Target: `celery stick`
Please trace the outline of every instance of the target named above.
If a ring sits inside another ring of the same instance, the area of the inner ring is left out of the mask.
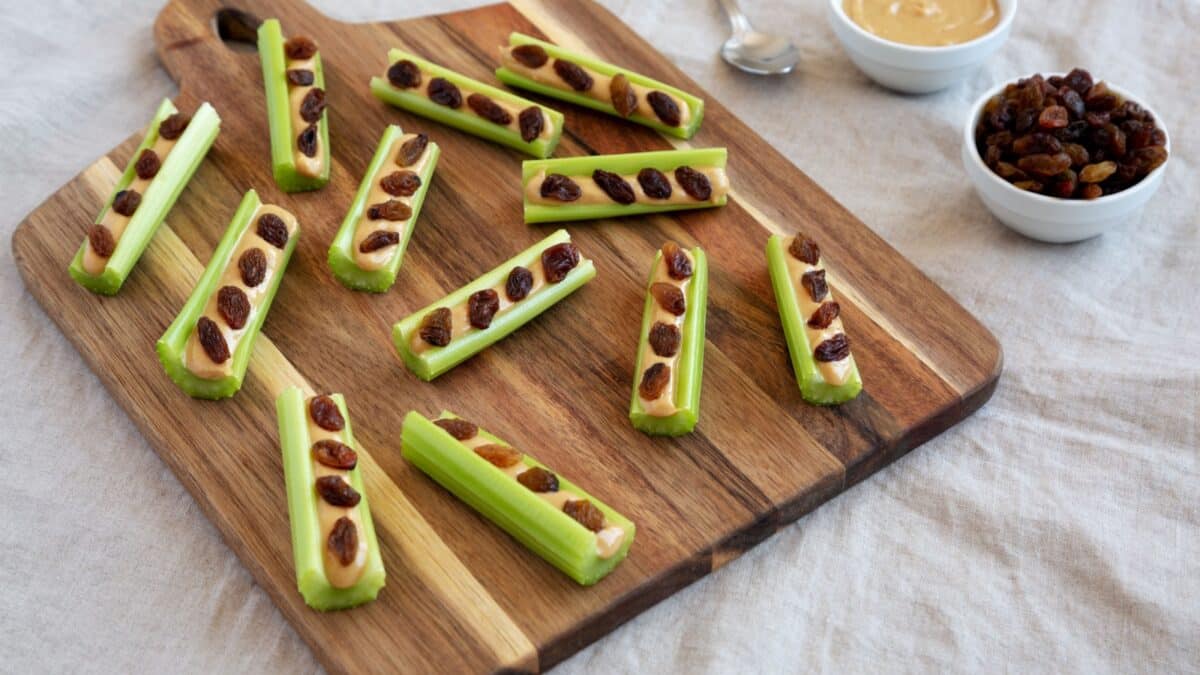
[[[380,179],[396,167],[394,163],[397,148],[392,148],[393,143],[405,134],[398,125],[389,125],[385,131],[374,156],[365,173],[355,198],[328,252],[328,264],[337,278],[349,288],[380,293],[387,291],[393,285],[434,173],[440,152],[438,145],[430,141],[425,151],[429,156],[419,175],[421,180],[420,186],[410,199],[412,215],[405,225],[400,239],[389,262],[379,270],[365,270],[356,265],[353,247],[355,233],[371,192]]]
[[[323,611],[352,607],[373,600],[384,585],[386,576],[360,471],[357,466],[348,472],[349,483],[362,497],[356,507],[363,531],[359,535],[367,544],[366,562],[361,576],[355,585],[345,588],[337,588],[330,584],[325,572],[323,554],[326,542],[320,527],[317,502],[320,498],[314,488],[315,481],[308,424],[307,399],[298,387],[289,387],[282,392],[276,403],[298,589],[310,607]],[[345,421],[341,441],[355,450],[360,450],[353,436],[345,400],[341,394],[331,394]]]
[[[415,89],[401,89],[392,85],[386,77],[372,77],[370,87],[375,97],[384,102],[494,142],[511,147],[537,157],[547,157],[552,154],[559,141],[563,127],[563,117],[561,113],[498,88],[487,85],[398,49],[392,49],[388,55],[388,63],[393,64],[402,60],[412,61],[420,68],[422,81]],[[515,113],[530,107],[540,108],[549,134],[525,141],[518,130],[496,124],[473,113],[467,102],[468,95],[473,92],[479,93],[497,102],[510,106]],[[451,108],[434,102],[426,96],[429,81],[435,77],[443,78],[459,88],[463,102],[458,108]]]
[[[804,316],[799,303],[798,294],[807,292],[798,279],[792,278],[787,265],[788,252],[785,245],[785,238],[779,235],[772,235],[768,241],[766,252],[769,271],[796,379],[803,399],[816,405],[830,405],[843,403],[853,399],[861,392],[863,385],[856,363],[851,360],[849,376],[843,384],[838,385],[827,382],[822,375],[814,355],[815,345],[810,344],[806,328],[808,317]]]
[[[187,368],[186,357],[187,344],[211,296],[216,290],[226,268],[237,263],[231,259],[243,235],[253,223],[253,216],[261,203],[256,192],[250,189],[241,202],[204,272],[184,307],[156,344],[156,351],[166,372],[183,391],[195,398],[217,399],[230,397],[240,389],[253,349],[253,344],[267,315],[299,236],[298,228],[288,239],[273,273],[263,283],[268,285],[263,299],[251,314],[236,348],[231,355],[231,374],[217,379],[205,379],[194,374]]]
[[[692,432],[699,418],[707,306],[708,273],[706,256],[700,247],[689,250],[693,261],[693,274],[688,284],[681,340],[676,363],[673,367],[675,381],[674,402],[677,412],[668,416],[649,415],[642,406],[639,394],[639,386],[644,372],[643,361],[656,302],[655,298],[647,291],[635,370],[629,416],[633,426],[647,434],[676,436]],[[661,249],[656,255],[647,286],[651,284],[662,257]]]
[[[279,187],[288,193],[319,189],[329,182],[331,168],[329,134],[328,111],[323,111],[317,124],[320,137],[318,150],[322,158],[322,173],[318,176],[304,175],[297,170],[293,153],[295,140],[301,131],[292,128],[284,39],[279,21],[275,18],[264,20],[258,29],[258,49],[263,73],[271,146],[274,179]],[[321,56],[319,52],[314,58],[314,87],[325,89]]]
[[[81,285],[94,292],[110,296],[117,293],[218,135],[221,121],[213,107],[206,102],[200,105],[184,132],[176,142],[147,188],[140,204],[128,223],[102,273],[98,275],[89,274],[83,267],[83,258],[88,242],[82,245],[69,266],[69,273]],[[132,183],[135,176],[135,165],[142,151],[154,145],[159,135],[159,124],[178,110],[169,100],[164,99],[147,128],[142,142],[131,156],[123,173],[94,222],[99,223],[104,219],[116,195]]]
[[[402,433],[402,455],[407,460],[538,555],[582,585],[592,585],[605,576],[625,558],[636,533],[635,524],[561,476],[557,476],[560,490],[570,491],[589,501],[604,514],[606,526],[620,527],[626,533],[618,549],[607,558],[598,553],[596,534],[477,454],[468,446],[414,410],[405,416]],[[477,433],[490,443],[509,444],[480,429]],[[526,466],[546,468],[527,454],[521,460]],[[456,417],[450,413],[442,412],[441,419]]]
[[[707,201],[696,201],[689,198],[678,203],[668,203],[646,198],[642,193],[642,188],[636,187],[637,201],[627,205],[611,201],[599,204],[575,204],[568,202],[552,205],[542,204],[531,200],[528,191],[540,187],[540,183],[531,186],[541,175],[560,174],[570,178],[580,185],[593,184],[592,173],[598,169],[624,176],[635,176],[642,169],[655,169],[669,176],[679,167],[688,166],[698,170],[707,168],[725,170],[727,153],[725,148],[657,151],[638,153],[584,156],[558,159],[526,160],[522,166],[522,182],[524,198],[524,219],[526,223],[594,219],[722,206],[727,202],[726,187],[713,183],[713,198]],[[677,184],[673,190],[673,196],[682,199],[685,195]],[[636,185],[637,180],[630,180],[630,185]]]
[[[544,250],[556,244],[570,242],[570,235],[564,230],[559,230],[444,298],[404,318],[393,326],[393,341],[396,349],[407,367],[421,379],[428,381],[445,372],[511,333],[593,278],[596,272],[592,260],[581,256],[577,265],[558,283],[548,283],[508,309],[497,313],[487,329],[472,328],[443,347],[430,346],[418,353],[413,350],[412,342],[427,314],[437,308],[452,308],[467,301],[474,292],[496,287],[503,298],[507,278],[514,267],[519,266],[531,269],[541,266],[541,255]]]
[[[496,77],[506,84],[587,107],[630,120],[676,137],[689,139],[696,133],[703,119],[704,100],[678,89],[647,77],[599,60],[566,50],[553,44],[514,31],[509,37],[509,46],[530,45],[540,45],[552,59],[561,58],[609,78],[621,73],[633,84],[672,95],[685,102],[690,110],[690,116],[686,125],[670,126],[661,122],[658,118],[635,113],[627,117],[620,115],[609,101],[602,101],[574,91],[564,83],[561,87],[548,85],[529,78],[506,67],[499,68],[495,71]]]

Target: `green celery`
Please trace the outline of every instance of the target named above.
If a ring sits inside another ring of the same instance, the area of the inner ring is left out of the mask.
[[[535,553],[582,585],[592,585],[605,576],[625,558],[636,532],[634,523],[559,475],[559,489],[571,491],[588,500],[603,512],[609,525],[622,527],[626,534],[620,547],[610,558],[601,558],[597,553],[594,533],[496,467],[421,414],[413,411],[405,416],[402,432],[402,456],[470,506],[485,516]],[[509,445],[481,429],[478,433],[494,444]],[[526,454],[523,459],[526,465],[547,468]],[[443,412],[441,418],[455,417],[451,413]]]
[[[117,293],[218,135],[221,121],[214,108],[206,102],[200,105],[185,131],[176,142],[148,187],[137,210],[130,219],[101,275],[91,275],[82,267],[87,241],[79,248],[69,267],[69,273],[79,284],[96,293],[113,295]],[[135,165],[142,151],[153,146],[158,140],[160,122],[177,112],[176,106],[164,98],[147,128],[142,142],[132,154],[123,173],[94,222],[101,223],[117,194],[131,184],[135,176]]]
[[[791,278],[786,260],[787,253],[784,236],[774,234],[769,238],[766,250],[769,271],[793,367],[802,398],[810,403],[820,405],[831,405],[843,403],[853,399],[861,392],[863,386],[857,364],[852,364],[850,376],[845,384],[833,385],[826,382],[819,371],[813,352],[815,346],[810,344],[805,327],[807,318],[803,316],[797,297],[798,293],[807,292],[799,283],[798,279]]]
[[[392,335],[395,348],[408,368],[423,380],[429,381],[445,372],[511,333],[593,278],[596,272],[592,261],[581,255],[580,262],[557,284],[548,284],[506,310],[497,314],[487,329],[472,329],[463,335],[456,337],[445,347],[430,347],[419,354],[413,352],[410,343],[426,314],[432,310],[441,307],[451,308],[467,300],[476,291],[500,286],[501,290],[512,268],[519,265],[528,268],[541,264],[540,257],[544,249],[556,244],[571,241],[567,230],[558,230],[485,274],[434,303],[406,317],[394,325]]]
[[[695,247],[689,251],[693,260],[693,274],[687,288],[684,322],[681,331],[682,337],[675,374],[674,402],[678,412],[666,417],[658,417],[647,414],[641,405],[638,389],[643,373],[642,359],[647,344],[656,301],[647,290],[635,371],[629,417],[634,427],[647,434],[677,436],[693,431],[700,415],[700,397],[703,366],[707,304],[708,271],[706,256],[701,248]],[[656,255],[647,284],[647,289],[653,281],[662,257],[661,249]]]
[[[322,172],[320,176],[307,176],[297,171],[294,159],[294,142],[300,131],[292,128],[283,34],[279,20],[272,18],[264,21],[258,28],[258,48],[263,74],[269,126],[274,179],[279,187],[288,193],[319,189],[329,182],[331,168],[328,117],[328,111],[323,111],[318,124],[320,152],[322,156]],[[319,52],[314,58],[314,87],[324,89],[325,85],[321,56]]]
[[[368,205],[367,200],[376,183],[387,173],[382,170],[395,153],[387,153],[394,141],[405,134],[398,125],[389,125],[385,131],[374,156],[366,171],[354,200],[328,252],[328,263],[336,278],[349,288],[380,293],[387,291],[394,283],[434,173],[440,152],[438,145],[430,140],[426,150],[429,157],[420,174],[421,185],[411,198],[412,215],[405,227],[401,240],[396,246],[392,259],[386,266],[378,270],[363,270],[355,262],[353,242],[358,223]]]
[[[386,103],[497,143],[511,147],[537,157],[550,157],[559,141],[563,128],[563,117],[561,113],[501,89],[487,85],[398,49],[393,49],[388,52],[388,63],[393,64],[406,58],[418,65],[422,73],[444,78],[458,87],[480,93],[496,101],[501,101],[523,109],[533,106],[539,107],[554,129],[549,139],[537,138],[530,142],[524,141],[519,132],[488,121],[472,113],[466,103],[467,93],[463,94],[464,104],[456,110],[433,102],[423,93],[429,78],[423,80],[419,90],[406,90],[395,87],[384,77],[373,77],[370,82],[370,89],[376,98]]]
[[[674,150],[606,155],[594,155],[555,159],[527,160],[522,163],[522,191],[543,170],[547,175],[555,173],[590,182],[593,171],[600,169],[621,175],[633,175],[645,168],[653,168],[668,174],[681,166],[722,168],[726,166],[727,152],[725,148],[705,148],[707,149]],[[558,205],[534,204],[524,197],[524,221],[530,223],[595,219],[721,206],[727,203],[727,196],[723,194],[714,202],[700,202],[676,204],[658,204],[637,202],[627,205],[617,203],[574,205],[568,202]]]
[[[563,49],[553,44],[519,33],[510,33],[509,46],[530,45],[539,45],[554,59],[561,58],[574,63],[608,77],[621,73],[632,83],[672,95],[684,101],[690,109],[690,117],[687,126],[668,126],[655,117],[647,117],[635,113],[627,118],[619,114],[610,102],[601,101],[569,89],[546,85],[519,74],[505,67],[495,70],[496,77],[506,84],[597,110],[653,128],[665,134],[689,140],[697,131],[703,119],[704,101],[677,88],[599,60]]]
[[[252,224],[252,216],[261,203],[256,192],[249,189],[239,206],[225,234],[220,241],[209,263],[184,307],[156,344],[158,357],[168,375],[185,392],[194,398],[217,399],[231,397],[241,387],[257,335],[268,313],[300,234],[299,228],[291,235],[282,251],[276,271],[265,283],[269,284],[268,290],[257,309],[253,312],[231,357],[232,361],[231,374],[219,379],[198,378],[187,369],[185,355],[187,343],[224,271],[228,266],[242,236]]]
[[[310,607],[322,611],[348,608],[373,600],[384,585],[386,576],[363,481],[358,466],[348,472],[350,485],[362,496],[356,508],[364,531],[359,536],[366,541],[368,551],[364,570],[357,583],[349,588],[335,588],[328,582],[324,569],[323,552],[326,544],[321,533],[317,508],[318,495],[314,488],[315,480],[308,425],[307,398],[298,387],[289,387],[279,395],[276,404],[298,589]],[[345,421],[342,442],[358,451],[351,429],[350,418],[342,394],[331,394]]]

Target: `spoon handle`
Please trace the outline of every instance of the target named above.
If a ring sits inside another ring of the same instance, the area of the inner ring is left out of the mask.
[[[750,22],[735,0],[717,0],[729,18],[733,32],[736,34],[744,33],[750,30],[751,26]]]

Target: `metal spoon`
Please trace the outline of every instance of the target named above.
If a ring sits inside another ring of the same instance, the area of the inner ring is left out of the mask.
[[[718,0],[720,4],[728,16],[734,33],[722,46],[721,54],[726,62],[746,72],[763,75],[785,74],[791,72],[798,63],[800,58],[799,51],[791,41],[781,36],[760,32],[754,28],[735,0]]]

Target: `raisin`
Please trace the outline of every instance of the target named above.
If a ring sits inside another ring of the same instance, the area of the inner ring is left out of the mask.
[[[840,333],[818,344],[814,351],[814,357],[817,361],[828,362],[838,361],[847,358],[850,352],[849,341],[844,333]]]
[[[681,342],[681,332],[676,325],[659,322],[655,322],[651,327],[648,337],[649,344],[656,355],[667,358],[675,356],[679,349]]]
[[[631,185],[618,174],[596,168],[592,175],[592,180],[614,201],[623,205],[633,204],[636,200],[636,196]]]
[[[1013,136],[1012,132],[1006,130],[988,135],[985,141],[985,146],[997,146],[1003,151],[1009,149],[1013,141]]]
[[[93,224],[89,229],[87,234],[89,242],[94,253],[101,258],[110,258],[115,249],[116,243],[111,231],[105,226],[101,224]]]
[[[1055,105],[1043,109],[1039,115],[1038,122],[1039,127],[1046,129],[1056,129],[1065,127],[1069,122],[1069,111],[1064,107],[1059,105]]]
[[[186,129],[190,122],[190,117],[181,113],[174,113],[162,121],[159,126],[159,137],[169,140],[175,140],[179,138]]]
[[[1054,132],[1056,137],[1062,141],[1076,141],[1081,139],[1088,126],[1086,122],[1082,120],[1075,120],[1065,127]]]
[[[311,123],[317,122],[320,118],[327,106],[325,92],[323,89],[314,87],[308,91],[301,102],[299,112],[300,117],[305,121]]]
[[[527,297],[533,286],[533,276],[530,270],[521,266],[516,266],[511,271],[506,281],[505,290],[507,298],[514,303]]]
[[[440,77],[436,77],[431,79],[427,89],[429,99],[438,104],[456,109],[462,106],[462,96],[460,91],[457,86],[445,79]]]
[[[425,342],[433,346],[443,347],[450,343],[452,336],[452,316],[450,308],[441,307],[430,311],[422,320],[419,330],[419,336]]]
[[[229,348],[216,322],[207,317],[201,316],[197,323],[197,333],[200,344],[212,362],[219,364],[223,363],[230,358]]]
[[[468,313],[470,325],[475,328],[480,329],[488,328],[499,309],[499,295],[494,289],[485,289],[473,293],[468,299]]]
[[[629,117],[637,110],[637,96],[627,77],[623,74],[618,74],[610,81],[610,96],[612,104],[617,113],[624,117]]]
[[[1026,179],[1027,175],[1017,167],[1011,163],[1000,161],[993,168],[998,175],[1007,180],[1013,181]]]
[[[1021,156],[1040,153],[1049,154],[1054,154],[1062,151],[1062,143],[1055,137],[1045,133],[1038,132],[1020,137],[1014,140],[1012,147],[1014,153]]]
[[[568,202],[578,200],[582,194],[580,186],[568,177],[560,174],[548,174],[540,186],[540,195],[544,198],[551,198],[559,201]]]
[[[512,49],[511,53],[514,59],[526,67],[534,69],[542,67],[548,60],[549,56],[543,47],[531,44],[518,46]]]
[[[1079,184],[1078,175],[1074,170],[1069,169],[1055,179],[1050,185],[1050,193],[1061,198],[1069,198],[1073,195]]]
[[[411,217],[412,213],[411,207],[403,202],[395,199],[390,199],[385,202],[372,205],[367,209],[367,215],[369,220],[386,220],[394,222],[407,220]]]
[[[306,36],[294,36],[286,41],[284,45],[284,52],[289,59],[296,60],[306,60],[315,55],[318,49],[316,43],[310,38]]]
[[[681,125],[681,113],[677,104],[673,98],[663,92],[653,91],[647,95],[647,101],[659,119],[668,126],[675,127]]]
[[[244,327],[251,311],[251,306],[248,298],[244,291],[235,286],[224,286],[219,289],[217,296],[217,311],[229,326],[234,330],[238,330]]]
[[[666,175],[657,169],[649,168],[640,170],[637,176],[638,181],[643,191],[647,197],[654,199],[669,199],[673,190],[670,182]]]
[[[335,469],[344,470],[353,470],[357,463],[357,454],[352,448],[345,444],[333,439],[321,439],[312,445],[311,452],[313,459],[322,465]]]
[[[593,79],[588,73],[575,63],[561,59],[556,59],[553,67],[558,76],[572,88],[576,91],[583,92],[589,91],[592,87],[594,83]]]
[[[161,168],[161,160],[155,151],[149,148],[145,148],[140,154],[135,164],[135,172],[138,178],[144,180],[149,180],[155,177]]]
[[[1093,85],[1093,79],[1090,73],[1084,69],[1075,68],[1068,73],[1064,79],[1064,84],[1074,90],[1081,95],[1086,93]]]
[[[526,142],[531,142],[540,136],[544,128],[544,117],[540,108],[536,106],[531,106],[519,112],[518,119],[522,139]]]
[[[393,231],[383,230],[376,230],[372,232],[360,242],[359,251],[363,253],[370,253],[391,246],[398,244],[400,239],[399,233]]]
[[[497,444],[487,444],[474,448],[475,453],[495,466],[501,468],[508,468],[514,466],[521,461],[522,453],[510,447]]]
[[[823,329],[828,327],[840,314],[840,305],[836,302],[831,301],[822,303],[812,315],[807,322],[808,326],[818,329]]]
[[[1061,173],[1071,166],[1071,157],[1065,153],[1058,153],[1053,155],[1041,153],[1026,156],[1018,160],[1018,167],[1025,172],[1038,176],[1051,177]]]
[[[380,186],[385,192],[393,196],[412,196],[417,191],[421,184],[420,176],[414,172],[405,170],[393,172],[381,179]]]
[[[316,156],[318,145],[318,131],[317,124],[313,123],[307,126],[297,137],[297,149],[304,155],[311,158]]]
[[[1088,126],[1094,128],[1102,127],[1111,122],[1111,118],[1110,113],[1089,111],[1084,116],[1084,120]]]
[[[1117,170],[1117,164],[1113,161],[1107,161],[1085,166],[1079,173],[1079,180],[1085,183],[1100,183],[1112,176]]]
[[[1085,103],[1082,97],[1079,93],[1072,89],[1064,87],[1061,91],[1060,96],[1063,107],[1065,107],[1073,118],[1078,119],[1082,118],[1086,111]]]
[[[316,479],[316,490],[324,500],[331,505],[341,507],[354,507],[360,502],[361,496],[348,482],[338,475],[327,475]]]
[[[581,500],[568,500],[564,503],[563,512],[591,531],[598,532],[604,528],[605,518],[604,513],[587,499]]]
[[[703,173],[687,166],[680,166],[675,171],[676,180],[687,194],[697,201],[708,201],[712,195],[712,187],[708,177]]]
[[[1065,143],[1062,150],[1071,158],[1072,166],[1081,166],[1087,164],[1090,156],[1087,148],[1082,145],[1075,143]]]
[[[532,491],[542,493],[554,492],[558,491],[559,487],[557,476],[552,472],[540,467],[535,466],[517,475],[517,481],[524,486]]]
[[[453,437],[458,440],[468,440],[476,436],[478,432],[478,427],[469,421],[457,418],[442,418],[434,421],[434,424],[446,431]]]
[[[577,247],[572,242],[563,242],[549,247],[542,252],[541,259],[544,275],[548,283],[557,283],[563,280],[571,270],[577,266],[580,260],[580,255]]]
[[[668,275],[671,279],[681,280],[686,279],[692,276],[693,272],[692,262],[686,253],[673,241],[667,241],[662,247],[661,251]]]
[[[655,363],[645,370],[638,388],[640,396],[644,399],[650,401],[658,399],[663,393],[670,379],[670,367],[663,363]]]
[[[281,217],[272,213],[267,213],[260,217],[257,222],[256,231],[258,236],[270,244],[282,250],[286,245],[289,238],[288,228]]]
[[[1013,182],[1013,186],[1021,190],[1033,192],[1041,192],[1044,187],[1042,183],[1034,180],[1025,180],[1021,181]]]
[[[1081,189],[1080,194],[1081,197],[1088,200],[1095,199],[1103,196],[1103,190],[1101,186],[1097,184],[1087,184]]]
[[[650,285],[649,291],[661,308],[674,315],[679,316],[684,314],[686,310],[686,301],[682,292],[677,286],[668,283],[657,282]]]
[[[1097,142],[1101,142],[1099,136],[1103,136],[1104,140],[1102,143],[1111,155],[1118,158],[1122,157],[1126,154],[1127,146],[1127,140],[1126,135],[1120,128],[1110,122],[1102,128],[1103,134],[1095,134]]]
[[[808,293],[810,298],[815,302],[820,302],[828,295],[828,289],[825,270],[812,270],[803,274],[800,279],[801,285],[805,288]]]
[[[404,59],[396,62],[389,67],[387,71],[387,77],[389,82],[394,86],[401,89],[406,89],[418,87],[422,81],[422,75],[418,66],[411,60]]]
[[[816,241],[799,232],[793,239],[789,247],[788,252],[795,258],[810,265],[817,265],[820,259],[820,249]]]
[[[328,431],[341,431],[345,425],[345,421],[335,401],[329,395],[318,395],[309,400],[309,413],[311,418],[319,427]]]
[[[397,155],[396,163],[400,166],[411,166],[419,160],[426,150],[428,143],[428,138],[425,134],[421,133],[403,143]]]
[[[1111,111],[1119,105],[1119,99],[1108,87],[1104,82],[1099,82],[1094,85],[1088,90],[1084,96],[1085,104],[1088,110],[1104,112]]]
[[[293,86],[311,86],[315,80],[313,71],[306,69],[288,69],[286,72],[286,78],[289,84]]]
[[[352,564],[357,556],[359,545],[357,528],[350,518],[344,516],[337,519],[330,532],[327,542],[328,550],[341,565],[346,566]]]
[[[1140,171],[1147,174],[1156,169],[1166,161],[1168,157],[1168,153],[1166,149],[1160,145],[1153,145],[1139,149],[1133,153],[1133,157]]]
[[[118,192],[115,196],[111,206],[112,210],[120,215],[128,217],[132,216],[139,206],[141,201],[141,195],[135,190],[127,189]]]
[[[1030,109],[1025,109],[1017,112],[1015,116],[1013,130],[1018,133],[1023,133],[1031,129],[1037,121],[1038,117],[1038,111]]]
[[[473,93],[468,96],[467,101],[469,107],[479,116],[498,125],[506,126],[512,122],[512,116],[509,112],[486,96],[478,93]]]

